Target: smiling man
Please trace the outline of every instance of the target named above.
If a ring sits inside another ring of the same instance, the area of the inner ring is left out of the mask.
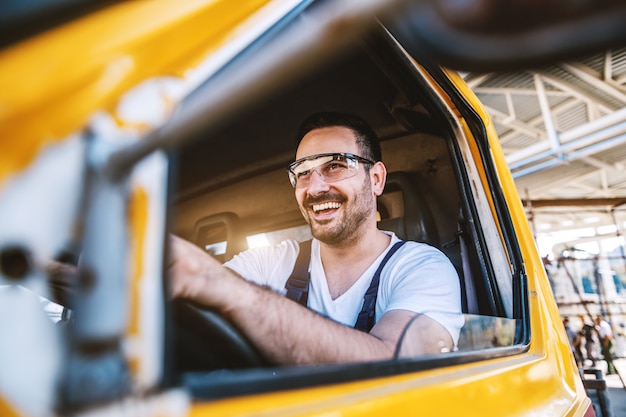
[[[376,198],[383,193],[387,174],[376,135],[364,121],[353,115],[334,113],[316,113],[303,122],[299,131],[296,159],[287,169],[301,213],[310,226],[314,238],[308,246],[288,239],[275,246],[252,249],[238,255],[223,265],[192,244],[176,237],[171,238],[172,256],[169,267],[172,295],[189,299],[216,308],[242,330],[268,360],[282,364],[331,363],[392,359],[397,351],[398,342],[403,338],[404,354],[412,355],[450,351],[454,349],[463,322],[459,281],[455,269],[443,253],[427,244],[402,241],[391,232],[378,230],[376,220]],[[298,256],[308,264],[308,275],[295,287],[291,277]]]

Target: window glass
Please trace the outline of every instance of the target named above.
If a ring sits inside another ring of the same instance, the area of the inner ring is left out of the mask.
[[[300,226],[292,227],[279,230],[250,235],[246,237],[248,244],[250,248],[256,247],[269,246],[277,244],[284,240],[290,239],[291,240],[295,240],[300,242],[308,240],[312,238],[309,226],[307,225],[302,225]]]

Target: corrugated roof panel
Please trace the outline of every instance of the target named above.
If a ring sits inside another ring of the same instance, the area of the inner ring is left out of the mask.
[[[584,124],[588,122],[588,116],[587,107],[585,103],[581,102],[569,108],[565,111],[559,112],[555,114],[555,121],[556,127],[558,131],[563,132],[576,127]]]
[[[608,150],[603,151],[596,154],[596,157],[610,164],[623,164],[626,170],[626,145],[619,146],[613,147]]]
[[[506,101],[504,94],[478,93],[477,95],[482,104],[503,113],[508,114],[508,109]]]
[[[557,66],[551,66],[545,69],[546,71],[556,78],[565,82],[573,86],[578,90],[589,96],[591,98],[600,102],[606,106],[613,109],[618,109],[624,106],[623,102],[607,93],[604,92],[582,80],[578,77],[574,75],[562,68]]]
[[[579,61],[591,69],[595,71],[598,75],[603,74],[605,65],[605,53],[599,53],[601,54],[596,54],[580,59]]]
[[[533,76],[526,72],[516,72],[514,73],[510,73],[498,74],[490,77],[480,84],[481,87],[494,88],[525,88],[535,90]]]
[[[505,150],[506,155],[516,151],[521,150],[540,142],[541,141],[536,138],[528,135],[521,132],[517,132],[507,135],[501,139],[501,144]]]
[[[612,70],[613,78],[618,78],[622,76],[626,75],[626,48],[622,48],[612,51]]]
[[[517,118],[527,123],[536,118],[541,116],[541,111],[537,97],[534,95],[523,95],[513,94],[512,96],[514,103],[514,107]],[[533,126],[537,126],[534,123]]]

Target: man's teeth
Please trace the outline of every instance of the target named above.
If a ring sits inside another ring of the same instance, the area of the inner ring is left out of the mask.
[[[313,210],[316,212],[329,209],[337,209],[340,207],[340,203],[336,202],[327,202],[325,203],[313,205]]]

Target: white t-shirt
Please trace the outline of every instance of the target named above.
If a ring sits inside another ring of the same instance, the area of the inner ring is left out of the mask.
[[[598,331],[599,338],[602,340],[606,337],[608,337],[612,338],[613,334],[612,335],[612,330],[609,324],[605,320],[601,320],[597,327]]]
[[[380,277],[376,306],[376,323],[387,311],[402,309],[426,315],[442,324],[450,333],[456,344],[464,320],[461,309],[460,283],[456,271],[448,259],[441,251],[427,244],[408,241],[392,256],[384,267]],[[308,307],[313,310],[336,321],[352,327],[355,323],[363,304],[364,294],[369,287],[373,276],[386,253],[399,240],[392,232],[385,232],[392,236],[390,245],[346,292],[333,300],[330,295],[320,256],[320,242],[314,238],[311,247],[310,278],[311,276],[308,298]],[[251,249],[241,253],[224,264],[247,280],[285,294],[285,285],[294,268],[299,249],[298,241],[286,240],[277,245]]]

